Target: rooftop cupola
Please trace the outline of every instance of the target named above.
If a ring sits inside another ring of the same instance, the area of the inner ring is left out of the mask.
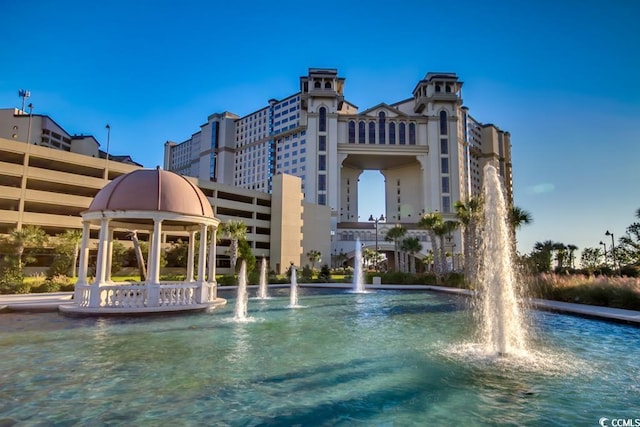
[[[338,69],[318,68],[309,68],[308,75],[300,77],[300,85],[302,108],[306,109],[309,97],[326,98],[337,98],[340,105],[344,100],[343,92],[345,79],[338,76]]]
[[[439,102],[453,102],[458,105],[462,105],[462,97],[461,90],[463,82],[459,81],[456,73],[438,73],[428,72],[424,79],[418,83],[413,91],[415,101],[414,112],[421,113],[430,103]]]

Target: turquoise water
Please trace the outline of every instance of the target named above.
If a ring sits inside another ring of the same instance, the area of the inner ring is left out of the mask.
[[[0,314],[0,425],[39,426],[155,425],[206,426],[341,426],[510,425],[538,426],[597,425],[600,418],[640,419],[640,328],[541,312],[532,315],[536,353],[527,358],[495,359],[484,356],[474,343],[474,329],[465,299],[434,293],[381,291],[365,294],[299,288],[299,302],[304,308],[289,309],[289,289],[270,289],[271,300],[249,299],[248,312],[252,322],[233,323],[234,294],[220,294],[230,299],[226,307],[209,313],[138,318],[69,318],[56,314]]]

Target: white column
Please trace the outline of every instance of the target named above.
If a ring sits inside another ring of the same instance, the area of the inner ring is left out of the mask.
[[[90,230],[90,223],[87,221],[82,221],[83,227],[81,245],[79,257],[79,265],[77,283],[79,285],[85,285],[87,282],[87,276],[89,252]]]
[[[157,284],[159,283],[160,267],[160,262],[161,234],[161,230],[162,220],[154,220],[154,227],[151,246],[149,249],[149,268],[148,270],[149,282]]]
[[[214,226],[212,229],[212,235],[210,244],[209,249],[209,256],[208,271],[207,278],[210,283],[215,283],[216,267],[216,229]]]
[[[90,307],[98,307],[100,304],[100,286],[105,284],[108,244],[108,238],[109,218],[102,218],[100,225],[100,230],[97,259],[96,268],[96,277],[91,290]]]
[[[160,305],[160,288],[159,284],[160,262],[160,251],[162,239],[161,236],[161,230],[162,220],[158,219],[154,219],[154,227],[151,240],[151,244],[149,248],[149,258],[147,274],[147,306],[152,307],[156,307]]]
[[[107,236],[108,242],[107,259],[105,276],[106,278],[106,282],[110,282],[111,280],[112,261],[113,253],[113,235],[114,229],[111,227],[109,227]]]
[[[205,275],[206,269],[206,263],[207,243],[206,245],[207,237],[207,225],[201,225],[200,238],[199,256],[198,275],[198,282],[203,283],[206,281]]]
[[[188,250],[187,261],[187,265],[186,282],[194,282],[194,261],[195,243],[195,239],[196,231],[191,231],[189,234]]]

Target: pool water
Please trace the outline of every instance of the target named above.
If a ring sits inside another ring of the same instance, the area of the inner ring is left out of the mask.
[[[341,426],[512,425],[536,426],[597,425],[601,417],[640,420],[640,328],[543,312],[533,312],[533,353],[525,357],[495,358],[484,356],[474,343],[474,324],[466,299],[437,293],[381,291],[359,295],[342,291],[299,288],[299,308],[289,309],[289,289],[270,289],[271,300],[248,300],[250,322],[233,322],[234,292],[219,292],[230,301],[226,307],[207,313],[133,318],[68,318],[55,313],[0,315],[0,425],[51,426],[119,425],[134,426],[178,425],[183,426]]]

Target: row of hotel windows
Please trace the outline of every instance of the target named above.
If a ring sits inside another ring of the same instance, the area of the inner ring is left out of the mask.
[[[370,144],[386,144],[388,135],[388,143],[392,145],[396,144],[405,145],[406,143],[407,124],[404,122],[397,123],[397,133],[396,130],[396,121],[390,121],[387,126],[386,116],[384,112],[378,113],[378,120],[366,122],[362,120],[358,121],[356,130],[356,122],[352,119],[348,124],[348,143],[356,143],[356,138],[358,143],[363,144],[368,142]],[[448,119],[446,111],[441,111],[439,116],[440,120],[440,135],[448,135]],[[408,141],[409,145],[416,145],[416,124],[411,121],[408,125]],[[321,107],[319,117],[319,131],[326,130],[326,111]]]
[[[375,232],[367,231],[343,231],[338,233],[338,239],[344,241],[353,241],[359,239],[362,241],[371,241],[375,240]],[[427,233],[410,233],[409,236],[417,238],[420,241],[426,242],[430,240]],[[378,239],[384,240],[385,234],[386,236],[386,231],[380,230],[378,234]]]
[[[390,122],[387,127],[384,120],[379,120],[376,127],[376,122],[368,122],[368,125],[363,121],[358,121],[357,133],[356,130],[356,125],[355,121],[350,121],[348,125],[348,143],[356,143],[356,138],[358,143],[363,144],[367,143],[372,144],[386,144],[387,138],[387,129],[388,131],[388,144],[395,145],[397,140],[400,145],[406,145],[406,130],[407,126],[405,122],[398,123],[398,132],[396,132],[396,122]],[[416,145],[416,127],[415,123],[408,123],[408,134],[409,145]],[[368,133],[366,131],[368,126]]]

